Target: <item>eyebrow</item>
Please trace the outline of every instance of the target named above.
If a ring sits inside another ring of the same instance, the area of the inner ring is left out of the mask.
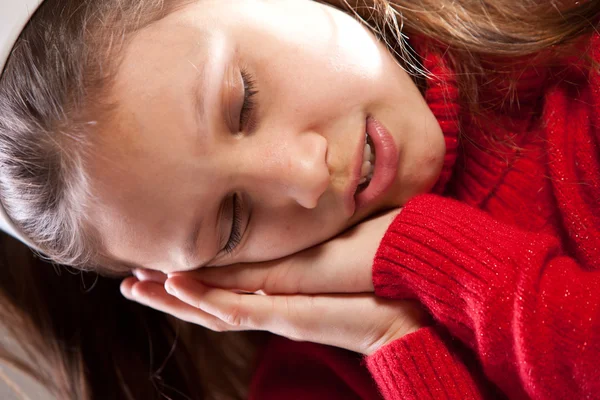
[[[205,96],[200,95],[205,88],[204,82],[208,81],[207,80],[207,69],[203,63],[200,67],[192,62],[193,61],[188,60],[188,63],[195,69],[197,73],[193,82],[191,86],[192,94],[193,109],[195,113],[196,117],[195,118],[198,123],[198,127],[202,125],[202,121],[204,121],[206,116],[206,107]]]

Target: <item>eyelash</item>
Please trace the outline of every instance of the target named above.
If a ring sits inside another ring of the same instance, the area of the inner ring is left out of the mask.
[[[232,226],[229,238],[224,250],[228,255],[238,246],[241,241],[242,237],[241,227],[242,221],[242,214],[243,208],[238,195],[234,193],[232,203],[233,214],[232,215]]]
[[[247,69],[242,69],[241,72],[242,79],[244,86],[244,98],[242,107],[240,113],[240,120],[239,131],[243,130],[250,118],[250,115],[256,106],[256,102],[255,97],[258,93],[258,90],[256,88],[256,82],[251,73]]]

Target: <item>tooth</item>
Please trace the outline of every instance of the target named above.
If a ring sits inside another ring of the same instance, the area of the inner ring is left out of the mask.
[[[364,177],[360,179],[359,184],[360,185],[361,185],[367,181],[367,179],[368,178]]]
[[[369,161],[372,157],[372,153],[371,148],[369,144],[365,144],[364,149],[363,160],[365,161]]]
[[[370,167],[369,174],[370,175],[372,176],[374,171],[374,165],[370,163],[369,162]]]
[[[367,176],[371,170],[372,166],[370,162],[368,161],[364,161],[361,168],[361,176]]]
[[[371,172],[368,176],[367,174],[367,180],[371,181],[370,180],[372,179],[373,175]]]

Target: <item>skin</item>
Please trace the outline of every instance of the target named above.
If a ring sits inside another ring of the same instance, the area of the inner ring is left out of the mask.
[[[374,293],[370,265],[383,234],[401,210],[395,209],[363,222],[334,239],[282,259],[261,263],[232,265],[225,268],[204,268],[193,271],[172,273],[167,276],[160,272],[138,269],[133,272],[135,276],[127,278],[121,283],[121,292],[127,298],[171,315],[179,319],[218,331],[263,330],[294,340],[314,342],[342,348],[367,355],[372,354],[382,347],[429,324],[431,319],[417,302],[377,297]]]
[[[191,270],[201,267],[273,260],[304,250],[333,237],[379,211],[403,205],[409,198],[429,190],[439,175],[445,150],[441,129],[414,83],[375,36],[345,13],[319,3],[302,0],[205,0],[190,5],[138,32],[126,49],[111,95],[117,106],[115,118],[105,123],[100,135],[97,154],[90,171],[96,201],[89,209],[89,219],[102,236],[106,253],[116,260],[166,273]],[[362,151],[366,117],[373,116],[390,131],[399,154],[398,174],[391,189],[359,212],[349,212],[344,205],[344,195],[355,182],[351,172],[355,155]],[[241,225],[243,239],[230,254],[223,250],[232,230],[232,195],[236,192],[242,200]],[[246,124],[239,124],[244,92],[241,70],[249,72],[256,84],[255,106]]]

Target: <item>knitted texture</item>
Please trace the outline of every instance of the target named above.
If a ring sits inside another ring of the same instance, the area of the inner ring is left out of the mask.
[[[424,400],[451,400],[455,399],[468,400],[482,399],[491,396],[493,392],[486,392],[484,387],[480,387],[472,377],[478,373],[467,367],[461,358],[461,351],[435,328],[429,327],[420,330],[392,343],[383,351],[377,352],[371,357],[367,358],[368,367],[377,379],[381,392],[386,399]]]
[[[486,376],[512,398],[561,399],[600,398],[600,370],[596,366],[600,352],[600,143],[598,114],[600,110],[599,79],[597,72],[582,80],[579,72],[569,79],[544,88],[541,75],[529,75],[545,93],[541,116],[531,112],[537,104],[522,104],[522,110],[508,121],[505,116],[489,115],[487,125],[472,119],[464,125],[465,135],[469,140],[448,189],[461,202],[435,195],[424,195],[411,200],[390,227],[377,254],[373,270],[376,295],[396,299],[415,298],[421,301],[438,321],[476,353]],[[489,141],[492,136],[513,138],[512,143],[505,145]],[[595,59],[600,61],[599,38],[593,38]],[[386,385],[376,376],[381,388]],[[381,352],[395,352],[391,347]]]

